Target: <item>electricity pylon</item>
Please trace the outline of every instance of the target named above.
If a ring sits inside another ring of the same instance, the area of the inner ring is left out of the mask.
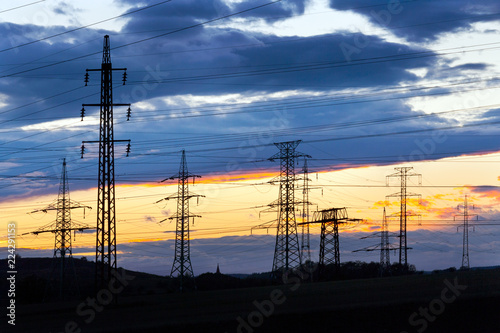
[[[303,185],[302,189],[303,193],[302,212],[302,222],[304,223],[302,226],[301,252],[302,260],[305,263],[311,261],[310,236],[310,229],[309,224],[305,223],[309,221],[309,207],[311,204],[309,201],[309,190],[310,192],[309,183],[310,179],[308,177],[309,172],[308,168],[307,159],[304,159],[303,174]]]
[[[66,159],[63,159],[61,178],[58,195],[58,199],[44,208],[33,211],[31,213],[39,212],[56,211],[56,222],[48,224],[30,233],[37,235],[43,233],[50,232],[55,234],[55,241],[52,268],[47,284],[46,293],[49,289],[49,285],[52,281],[57,279],[56,270],[59,274],[58,293],[59,300],[65,295],[78,294],[78,289],[77,278],[72,255],[72,241],[71,232],[93,229],[88,225],[76,222],[71,220],[71,209],[84,208],[84,217],[86,208],[91,209],[90,206],[83,205],[78,202],[70,200],[66,163]],[[66,272],[70,265],[73,275],[70,279]],[[69,289],[72,287],[76,288],[73,290]]]
[[[400,192],[385,196],[388,197],[396,197],[400,199],[400,209],[399,216],[400,220],[399,249],[399,264],[404,266],[406,268],[408,267],[407,256],[407,252],[408,248],[407,243],[407,225],[408,217],[414,215],[407,211],[408,197],[421,197],[421,195],[407,192],[407,185],[409,177],[418,177],[419,185],[421,185],[421,175],[411,171],[414,167],[397,167],[394,169],[398,172],[387,176],[386,181],[388,186],[390,178],[396,177],[400,179]]]
[[[100,108],[100,128],[98,141],[82,141],[82,159],[85,149],[84,143],[99,143],[99,152],[98,201],[96,244],[96,258],[95,287],[97,291],[107,286],[112,277],[112,271],[117,269],[116,248],[115,182],[114,151],[114,142],[128,142],[126,153],[127,151],[127,157],[130,151],[130,140],[115,140],[113,126],[113,106],[128,106],[127,115],[127,121],[130,117],[130,104],[117,104],[113,102],[112,87],[113,89],[112,72],[115,70],[124,71],[122,81],[124,85],[127,77],[126,68],[112,68],[109,37],[107,34],[104,39],[102,64],[100,69],[87,69],[85,76],[85,86],[89,82],[89,71],[97,71],[101,73],[101,81],[100,104],[82,104],[82,111],[81,115],[83,120],[86,106],[94,106]]]
[[[279,181],[279,195],[278,199],[268,205],[272,209],[277,209],[278,215],[277,220],[257,226],[251,229],[267,229],[276,226],[277,230],[276,240],[272,271],[273,277],[277,278],[286,271],[297,268],[301,265],[301,254],[297,230],[297,225],[295,215],[295,206],[300,203],[295,201],[296,176],[295,171],[295,162],[298,157],[309,157],[311,156],[295,151],[296,147],[300,144],[301,140],[294,141],[275,143],[275,145],[280,151],[268,159],[272,161],[280,160],[280,175],[268,183],[274,184]]]
[[[390,266],[390,246],[389,237],[388,224],[385,207],[384,206],[383,214],[383,218],[381,232],[380,255],[380,265],[382,270],[387,270]]]
[[[469,257],[468,236],[469,222],[469,217],[474,216],[478,217],[477,216],[476,214],[469,214],[469,209],[468,204],[467,195],[465,195],[462,214],[459,216],[463,217],[463,245],[462,262],[461,269],[468,269],[470,268]],[[474,205],[473,208],[471,209],[474,209]]]
[[[388,218],[386,214],[386,210],[384,206],[383,215],[383,219],[381,224],[381,228],[380,232],[376,232],[370,235],[359,238],[362,239],[380,237],[380,244],[375,245],[367,247],[353,251],[354,252],[367,251],[367,252],[380,250],[380,271],[381,275],[390,269],[390,250],[394,250],[398,248],[390,243],[390,237],[395,237],[398,235],[394,233],[389,233],[388,228]]]
[[[190,218],[193,218],[193,224],[195,217],[200,217],[202,216],[190,214],[189,207],[189,200],[195,197],[199,198],[204,196],[189,192],[189,178],[198,178],[202,176],[189,173],[186,160],[185,150],[182,150],[182,154],[179,173],[162,181],[169,180],[178,179],[178,193],[160,200],[157,203],[163,200],[177,199],[177,213],[167,219],[176,219],[175,254],[170,276],[174,277],[177,272],[180,279],[180,290],[182,291],[185,277],[194,279],[194,275],[190,257]]]
[[[321,226],[320,248],[319,253],[319,265],[320,271],[324,269],[326,265],[333,264],[337,270],[340,266],[340,254],[339,231],[339,226],[348,224],[359,223],[362,219],[349,218],[345,207],[343,208],[334,208],[326,209],[314,212],[312,221],[301,223],[299,225],[307,223],[308,224],[320,224]]]

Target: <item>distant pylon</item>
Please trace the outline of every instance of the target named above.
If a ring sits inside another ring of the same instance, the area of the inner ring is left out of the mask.
[[[398,197],[400,200],[400,209],[399,216],[400,220],[399,251],[399,264],[404,266],[406,268],[408,267],[407,256],[407,252],[408,248],[407,243],[407,222],[408,218],[411,214],[407,211],[407,202],[409,197],[419,197],[422,195],[407,192],[407,186],[408,178],[412,177],[417,176],[419,180],[419,186],[421,183],[421,175],[411,171],[414,167],[396,167],[397,172],[388,176],[387,177],[387,186],[389,183],[389,179],[395,177],[400,178],[400,193],[394,193],[385,197]]]
[[[179,173],[162,181],[169,180],[178,179],[178,193],[160,200],[157,203],[163,200],[177,199],[177,213],[167,219],[176,219],[175,254],[170,276],[174,277],[177,272],[180,279],[180,290],[183,291],[184,277],[194,278],[193,270],[190,257],[190,218],[193,218],[194,224],[194,217],[200,217],[202,216],[190,214],[189,207],[189,199],[196,197],[204,197],[203,195],[199,195],[189,192],[189,178],[196,178],[201,176],[189,173],[186,160],[185,150],[182,150],[182,154]]]
[[[380,251],[380,274],[382,275],[390,269],[390,250],[394,250],[398,248],[389,242],[389,238],[398,236],[394,233],[389,233],[388,228],[388,218],[386,214],[386,209],[384,206],[383,215],[383,220],[382,220],[380,232],[376,232],[370,235],[361,238],[359,239],[376,238],[374,237],[380,238],[380,243],[376,245],[371,246],[356,250],[352,252],[369,251]]]
[[[469,217],[474,216],[478,216],[474,214],[473,215],[469,214],[469,209],[468,204],[467,195],[465,195],[463,209],[463,214],[460,215],[463,216],[463,245],[462,262],[461,269],[470,269],[469,254],[468,237],[469,221]]]
[[[88,85],[89,77],[88,71],[97,71],[101,73],[101,83],[100,104],[82,104],[82,112],[81,110],[82,121],[85,114],[85,106],[93,106],[100,107],[100,128],[98,141],[83,141],[81,150],[82,158],[85,151],[84,143],[99,143],[99,150],[98,201],[97,221],[96,244],[96,258],[95,287],[96,291],[103,288],[107,288],[109,282],[112,278],[112,271],[117,269],[115,196],[114,142],[128,142],[126,153],[127,151],[127,157],[130,151],[130,140],[114,140],[113,117],[113,106],[128,106],[127,115],[127,121],[130,116],[130,104],[119,104],[113,103],[112,86],[113,88],[112,73],[115,70],[124,71],[122,80],[124,85],[126,80],[126,68],[112,68],[109,37],[107,34],[104,38],[102,64],[100,69],[87,69],[85,77],[85,85]]]
[[[380,265],[382,270],[387,270],[390,266],[390,244],[389,239],[388,224],[385,207],[384,206],[383,214],[383,218],[381,232],[380,256]]]
[[[303,194],[303,199],[302,206],[303,204],[302,213],[302,228],[301,251],[302,261],[305,263],[311,261],[310,236],[310,228],[308,223],[309,219],[309,207],[311,204],[309,201],[309,190],[310,192],[309,183],[310,179],[308,177],[309,172],[308,167],[307,160],[305,157],[304,161],[303,172],[303,188],[302,186]]]
[[[42,227],[30,233],[37,235],[41,233],[51,232],[55,234],[55,240],[52,269],[48,280],[47,289],[52,280],[56,279],[56,271],[59,271],[58,296],[60,300],[65,295],[78,294],[78,289],[77,278],[72,255],[72,241],[71,232],[92,229],[89,225],[76,222],[71,220],[71,210],[79,208],[90,209],[92,207],[83,205],[75,201],[70,200],[66,163],[66,159],[63,159],[61,178],[57,201],[44,208],[36,210],[30,213],[41,212],[46,212],[52,210],[56,210],[56,221]],[[69,265],[73,274],[72,278],[67,277],[67,271]],[[71,286],[76,289],[70,290]]]

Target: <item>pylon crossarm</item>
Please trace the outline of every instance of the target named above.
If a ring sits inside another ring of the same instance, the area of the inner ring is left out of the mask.
[[[177,197],[177,194],[173,194],[169,196],[161,199],[155,202],[156,203],[154,204],[159,203],[163,201],[167,201],[173,199],[177,199],[178,195]]]
[[[40,212],[47,213],[47,211],[52,210],[57,210],[57,200],[54,201],[54,202],[43,208],[31,211],[32,212],[28,212],[28,214],[36,213]]]
[[[45,224],[47,225],[41,227],[34,231],[25,233],[21,235],[23,235],[32,234],[37,235],[41,233],[50,232],[55,232],[56,223],[52,222],[48,224]]]
[[[171,196],[167,197],[166,197],[155,202],[156,203],[158,203],[165,200],[166,201],[174,199],[179,199],[179,196],[176,194],[172,194]],[[183,197],[185,200],[190,199],[196,197],[207,197],[204,195],[200,195],[193,193],[190,194],[186,196],[183,196]]]
[[[168,178],[166,178],[160,181],[160,182],[164,182],[168,180],[172,180],[182,178],[186,179],[193,178],[201,178],[201,175],[197,175],[190,173],[186,173],[185,175],[179,176],[179,174],[174,175]]]
[[[378,244],[379,245],[375,245],[367,247],[360,249],[355,250],[351,251],[354,253],[355,252],[369,252],[373,251],[380,250],[380,245]]]
[[[126,68],[113,68],[110,70],[125,71],[128,69]],[[86,69],[86,72],[95,71],[102,71],[102,69]]]
[[[180,215],[176,213],[175,214],[161,221],[160,222],[160,223],[166,220],[171,220],[185,218],[183,219],[188,219],[192,217],[194,218],[195,217],[201,218],[203,216],[199,215],[192,214],[186,215]]]
[[[275,218],[275,220],[269,221],[253,227],[252,226],[251,230],[268,229],[275,228],[277,227],[278,222]]]
[[[379,250],[381,249],[381,245],[380,244],[374,245],[367,247],[351,251],[354,252],[356,252],[369,251],[367,252]],[[392,244],[388,244],[388,250],[399,250],[399,246]],[[408,247],[406,248],[410,249],[412,248]]]
[[[370,235],[359,238],[360,239],[378,238],[380,238],[380,237],[383,232],[375,232],[371,234]]]
[[[71,224],[71,227],[77,229],[95,229],[95,228],[90,226],[90,225],[76,221],[73,220]]]

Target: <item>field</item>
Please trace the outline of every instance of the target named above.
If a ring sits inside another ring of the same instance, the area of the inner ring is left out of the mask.
[[[398,332],[500,332],[500,318],[498,314],[500,301],[500,269],[490,269],[358,280],[312,283],[296,278],[286,285],[210,291],[192,291],[184,293],[129,295],[119,295],[119,302],[102,305],[99,300],[93,309],[85,298],[78,302],[22,305],[17,308],[17,332],[210,332]],[[105,304],[110,293],[101,293],[101,302]]]

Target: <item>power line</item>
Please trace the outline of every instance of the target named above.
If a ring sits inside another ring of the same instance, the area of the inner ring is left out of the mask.
[[[43,2],[47,1],[45,0],[39,0],[41,1],[37,1],[23,5],[7,9],[3,10],[0,11],[0,14],[11,11],[22,8],[30,6]]]
[[[286,66],[258,70],[205,75],[198,75],[194,76],[165,79],[157,83],[167,83],[204,80],[213,79],[221,79],[276,74],[299,72],[304,71],[329,69],[341,67],[347,67],[374,64],[397,61],[402,61],[423,58],[442,56],[460,53],[461,54],[471,52],[499,49],[500,46],[471,50],[464,50],[463,47],[456,47],[444,49],[436,51],[422,51],[375,57],[363,58],[359,59],[336,61],[321,62],[308,64]],[[449,52],[438,52],[440,51],[455,50],[459,49],[459,51]],[[500,44],[500,42],[495,43],[486,43],[490,45]],[[133,81],[130,83],[143,83]],[[128,44],[123,45],[127,46]]]
[[[283,1],[281,0],[277,0],[268,3],[243,10],[238,12],[219,17],[196,24],[182,28],[166,33],[146,38],[125,44],[116,47],[113,49],[125,48],[123,47],[134,45],[168,35],[198,27],[217,21],[234,16],[257,9]],[[65,63],[84,58],[101,53],[99,50],[95,52],[91,53],[64,60],[59,61],[45,65],[21,71],[15,73],[7,74],[0,76],[0,78],[12,77],[16,75],[21,74],[40,69],[46,68]],[[13,49],[13,47],[8,49],[0,50],[2,52]],[[31,42],[31,44],[40,41],[39,40]]]
[[[113,20],[142,11],[148,9],[167,3],[173,0],[167,0],[158,3],[140,8],[120,15],[83,26],[65,31],[63,32],[48,36],[35,40],[0,50],[0,53],[15,49],[47,40],[66,34],[80,30],[99,24]]]

